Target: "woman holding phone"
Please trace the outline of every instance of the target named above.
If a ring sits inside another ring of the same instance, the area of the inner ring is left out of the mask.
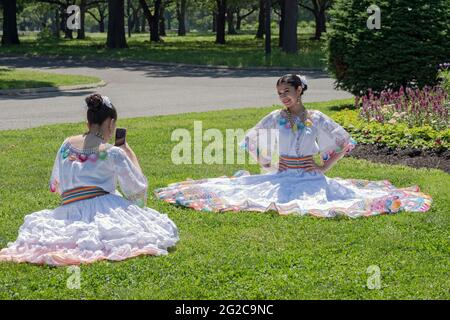
[[[59,149],[54,164],[50,182],[50,190],[61,195],[62,205],[53,210],[44,210],[27,215],[23,224],[20,228],[17,240],[0,251],[0,261],[26,262],[39,264],[66,265],[89,263],[101,260],[121,260],[140,255],[158,255],[167,254],[167,249],[175,245],[178,240],[177,227],[167,216],[145,206],[148,184],[134,152],[126,142],[124,129],[117,129],[115,146],[108,143],[116,131],[117,111],[108,97],[97,94],[86,97],[88,132],[67,138]],[[124,196],[116,190],[117,181]]]

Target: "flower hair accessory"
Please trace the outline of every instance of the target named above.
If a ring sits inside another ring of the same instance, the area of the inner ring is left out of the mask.
[[[305,76],[298,74],[297,73],[297,77],[300,79],[302,88],[305,89],[306,86],[307,88],[307,81]]]
[[[113,106],[109,98],[110,97],[105,96],[101,96],[102,98],[103,104],[107,107],[111,109],[113,108]]]

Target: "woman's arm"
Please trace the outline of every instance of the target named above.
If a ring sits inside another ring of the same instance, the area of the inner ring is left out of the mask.
[[[321,172],[325,172],[329,170],[330,170],[335,163],[342,158],[343,158],[346,153],[343,151],[339,153],[333,153],[327,160],[323,160],[322,170],[324,170]]]
[[[142,172],[142,170],[139,164],[137,157],[134,152],[128,144],[129,143],[125,143],[125,144],[119,147],[123,150],[124,150],[127,155],[130,159],[133,164]]]

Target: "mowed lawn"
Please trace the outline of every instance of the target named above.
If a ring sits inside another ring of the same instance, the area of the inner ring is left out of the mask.
[[[19,69],[0,67],[0,90],[5,89],[23,89],[43,87],[51,87],[68,86],[86,84],[93,84],[98,83],[102,80],[92,76],[60,74],[39,71],[26,69]]]
[[[249,34],[228,35],[226,45],[215,44],[215,35],[211,33],[191,33],[184,37],[180,37],[173,33],[169,33],[161,43],[150,43],[148,33],[134,34],[127,41],[129,48],[112,50],[106,48],[106,34],[96,33],[89,33],[86,40],[68,39],[55,40],[51,39],[36,40],[36,35],[22,36],[20,46],[0,47],[0,55],[11,55],[44,56],[126,60],[137,60],[159,62],[169,62],[217,66],[242,67],[265,67],[319,68],[323,69],[325,65],[324,41],[318,41],[310,40],[312,30],[308,29],[304,33],[300,33],[298,37],[298,44],[299,50],[298,54],[285,54],[278,47],[278,39],[275,35],[272,42],[272,53],[269,57],[264,54],[264,40],[256,39],[253,33]]]
[[[449,175],[439,170],[419,169],[381,164],[345,157],[326,174],[331,177],[379,180],[388,179],[397,186],[402,187],[418,184],[424,192],[431,194],[434,200],[431,210],[425,213],[401,213],[368,218],[352,219],[347,218],[327,219],[293,216],[280,216],[274,212],[262,213],[241,212],[225,213],[198,212],[170,205],[158,200],[150,193],[148,206],[168,214],[179,227],[181,240],[174,251],[167,256],[157,257],[139,257],[120,262],[103,262],[81,266],[81,289],[68,289],[67,280],[72,275],[67,268],[8,263],[0,263],[0,298],[7,299],[296,299],[449,299],[449,255],[448,238],[450,199],[449,195],[450,183]],[[56,152],[65,137],[83,132],[86,126],[80,118],[80,123],[48,126],[25,130],[1,131],[0,148],[0,247],[14,240],[26,214],[46,208],[53,208],[59,205],[59,198],[48,191],[48,181]],[[128,141],[137,154],[153,189],[190,177],[195,179],[231,175],[238,169],[247,169],[254,173],[258,172],[257,165],[175,165],[170,162],[171,150],[178,142],[171,142],[171,132],[177,128],[193,129],[193,120],[203,120],[203,129],[249,128],[276,106],[268,107],[119,120],[119,125],[129,128]],[[309,104],[310,108],[319,109],[330,115],[351,100]],[[367,271],[370,266],[379,266],[381,274],[381,288],[372,290],[367,287],[367,279],[374,274]]]

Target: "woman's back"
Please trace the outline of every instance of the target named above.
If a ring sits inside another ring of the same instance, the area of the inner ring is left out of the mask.
[[[108,143],[102,143],[95,145],[90,145],[86,148],[87,144],[80,140],[79,136],[67,138],[61,146],[56,156],[50,181],[50,188],[52,192],[56,192],[60,194],[80,187],[93,186],[100,188],[109,193],[115,193],[117,182],[119,182],[121,189],[125,196],[134,200],[139,193],[141,196],[146,193],[147,185],[147,180],[140,170],[134,166],[123,150]]]

